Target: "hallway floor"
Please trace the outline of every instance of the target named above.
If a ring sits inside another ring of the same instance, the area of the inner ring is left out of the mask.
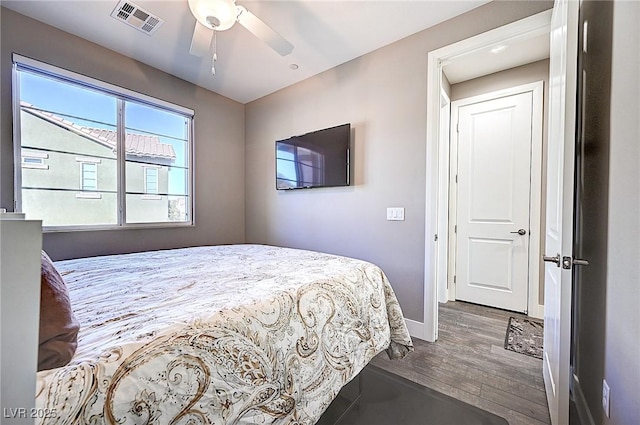
[[[503,349],[509,316],[526,317],[520,314],[457,301],[439,305],[439,338],[436,344],[414,339],[415,351],[404,359],[391,361],[382,353],[372,360],[372,364],[438,391],[503,417],[512,425],[534,425],[549,424],[550,420],[542,376],[542,360]]]

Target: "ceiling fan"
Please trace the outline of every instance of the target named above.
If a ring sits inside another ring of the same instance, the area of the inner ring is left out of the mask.
[[[215,43],[216,32],[229,29],[237,22],[263,41],[279,54],[285,56],[291,53],[294,46],[261,20],[241,5],[236,5],[235,0],[188,0],[190,10],[197,20],[195,26],[190,49],[191,54],[197,56],[204,56],[210,53],[210,49],[213,41],[213,56],[212,72],[215,76],[215,62],[217,58]]]

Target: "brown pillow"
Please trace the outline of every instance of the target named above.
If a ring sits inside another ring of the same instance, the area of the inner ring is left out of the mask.
[[[73,313],[67,288],[63,279],[46,253],[42,250],[41,259],[41,288],[38,371],[60,367],[69,363],[77,348],[77,336],[79,328],[79,324]]]

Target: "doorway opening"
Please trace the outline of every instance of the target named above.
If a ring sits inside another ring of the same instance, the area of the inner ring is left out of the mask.
[[[444,132],[441,127],[441,94],[450,83],[445,73],[445,68],[456,63],[464,63],[478,54],[498,45],[518,42],[549,34],[552,10],[549,10],[516,22],[442,48],[429,53],[428,60],[427,91],[428,95],[427,118],[427,192],[426,196],[427,210],[437,211],[436,215],[427,215],[425,224],[426,234],[425,259],[424,326],[421,335],[415,335],[429,341],[436,341],[438,334],[438,302],[444,299],[443,292],[449,297],[447,282],[450,275],[449,234],[450,162],[449,139],[440,135]],[[536,303],[535,313],[540,316],[537,307],[537,298]],[[531,248],[537,250],[539,255],[540,246]],[[540,166],[536,171],[541,172]]]

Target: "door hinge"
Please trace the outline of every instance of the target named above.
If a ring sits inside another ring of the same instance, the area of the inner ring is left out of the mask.
[[[456,281],[457,276],[455,274],[453,278],[453,282],[455,285]]]
[[[458,176],[456,173],[455,178],[455,183],[458,183]]]
[[[458,234],[457,233],[457,225],[454,225],[454,233]]]
[[[459,132],[459,123],[457,123],[456,126],[456,132],[460,133]]]
[[[436,233],[434,236],[434,242],[437,242],[438,240],[438,236]]]

